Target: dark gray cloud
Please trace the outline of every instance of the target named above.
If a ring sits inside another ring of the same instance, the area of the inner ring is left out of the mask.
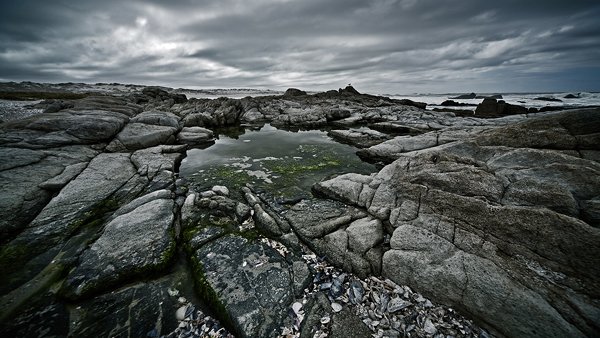
[[[309,0],[297,1],[281,0],[163,1],[157,0],[117,1],[113,0],[45,1],[22,0],[0,3],[0,80],[115,82],[157,84],[178,87],[261,87],[282,89],[293,86],[311,90],[337,88],[351,81],[359,90],[384,93],[492,91],[600,90],[600,5],[597,0],[556,0],[534,1],[501,0],[493,2],[473,0],[449,1],[421,0]]]

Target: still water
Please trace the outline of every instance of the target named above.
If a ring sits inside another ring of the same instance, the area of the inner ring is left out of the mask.
[[[247,129],[235,136],[220,135],[215,144],[205,149],[190,149],[180,168],[180,176],[186,179],[197,190],[209,188],[213,185],[222,184],[235,191],[247,184],[266,190],[275,195],[289,198],[309,193],[313,184],[332,175],[352,172],[366,174],[375,172],[375,166],[361,161],[355,154],[357,148],[345,144],[341,144],[328,137],[326,132],[318,130],[292,132],[275,128],[268,124],[253,130]]]

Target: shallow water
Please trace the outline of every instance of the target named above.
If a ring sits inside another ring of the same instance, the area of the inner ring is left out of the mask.
[[[266,124],[257,130],[245,130],[238,138],[221,135],[215,144],[205,149],[190,149],[180,168],[180,176],[186,179],[197,189],[205,189],[217,184],[224,184],[235,191],[248,183],[282,197],[291,197],[308,193],[313,184],[332,175],[350,172],[367,174],[375,171],[375,166],[361,161],[355,154],[357,148],[337,142],[327,136],[326,132],[318,130],[293,132],[279,129]]]

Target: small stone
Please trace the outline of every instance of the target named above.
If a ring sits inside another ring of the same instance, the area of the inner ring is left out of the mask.
[[[437,333],[437,329],[436,328],[429,318],[427,318],[424,324],[424,326],[423,328],[425,332],[431,335],[435,335]]]
[[[185,318],[187,307],[188,306],[181,306],[181,307],[177,309],[175,315],[177,320],[180,321],[184,320]]]
[[[352,281],[348,290],[348,296],[351,303],[357,305],[355,304],[361,303],[363,298],[364,292],[364,290],[361,283],[356,280],[352,280]]]
[[[334,312],[336,312],[336,313],[341,311],[342,309],[342,305],[336,302],[331,303],[331,306]]]
[[[320,321],[322,324],[326,324],[330,322],[330,318],[329,316],[325,316],[321,318]]]
[[[390,300],[388,304],[387,309],[389,313],[394,313],[412,305],[412,303],[403,300],[399,298],[394,298]]]
[[[215,196],[217,194],[213,191],[205,191],[201,193],[200,192],[200,197],[203,198],[210,198]]]
[[[330,294],[334,299],[340,297],[343,293],[343,278],[339,277],[333,280],[330,290]]]
[[[302,306],[303,306],[302,303],[298,302],[295,302],[292,306],[292,308],[295,314],[298,315],[301,310]]]
[[[223,196],[228,196],[229,194],[229,190],[227,187],[223,186],[213,186],[211,190],[217,194]]]

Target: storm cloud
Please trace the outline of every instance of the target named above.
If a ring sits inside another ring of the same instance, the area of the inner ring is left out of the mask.
[[[0,81],[85,82],[115,82],[149,84],[194,88],[238,88],[243,87],[282,89],[294,87],[310,90],[333,89],[351,83],[359,90],[373,93],[561,91],[598,91],[600,86],[600,4],[597,0],[493,1],[381,0],[375,1],[341,0],[329,1],[303,0],[143,1],[43,1],[22,0],[0,3]]]

